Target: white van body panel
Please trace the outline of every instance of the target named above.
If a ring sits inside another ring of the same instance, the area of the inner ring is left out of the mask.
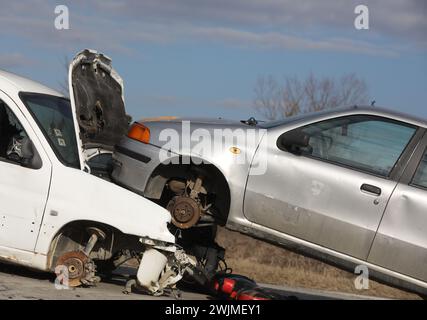
[[[168,231],[167,226],[171,219],[168,211],[152,202],[125,189],[80,170],[64,166],[58,159],[35,121],[19,97],[19,92],[34,92],[62,97],[61,94],[36,82],[0,70],[0,97],[8,106],[18,119],[32,141],[43,162],[42,168],[35,170],[4,162],[0,162],[0,174],[3,178],[7,172],[15,171],[16,179],[0,180],[0,198],[9,199],[1,204],[3,211],[14,212],[20,212],[18,219],[29,222],[32,227],[23,227],[21,223],[10,224],[7,232],[0,228],[0,234],[8,235],[2,240],[0,235],[0,259],[38,269],[47,270],[48,266],[47,257],[52,240],[62,227],[71,222],[80,220],[91,221],[107,224],[127,234],[160,241],[171,244],[175,243],[175,237]],[[38,197],[44,196],[43,204],[33,202],[30,194],[24,194],[27,185],[30,181],[20,177],[21,171],[23,177],[31,175],[31,183],[34,187],[40,186]],[[1,217],[7,217],[5,212]]]

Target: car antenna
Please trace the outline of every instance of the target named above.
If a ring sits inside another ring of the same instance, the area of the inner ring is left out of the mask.
[[[377,101],[373,100],[371,102],[371,107],[374,107],[376,102]]]

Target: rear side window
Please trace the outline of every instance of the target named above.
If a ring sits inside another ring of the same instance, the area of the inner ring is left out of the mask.
[[[413,185],[421,187],[427,189],[427,148],[422,159],[418,167],[412,182]]]
[[[416,130],[415,126],[408,125],[397,121],[380,117],[365,115],[356,115],[328,120],[303,127],[302,131],[310,136],[309,147],[306,151],[313,157],[354,168],[360,170],[386,177],[390,174],[394,166],[414,134]]]

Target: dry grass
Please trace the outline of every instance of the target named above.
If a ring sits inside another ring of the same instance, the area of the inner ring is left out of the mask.
[[[220,228],[217,237],[217,242],[226,249],[226,259],[228,266],[232,268],[234,273],[236,273],[248,276],[259,282],[300,287],[338,291],[350,293],[402,299],[421,299],[418,295],[413,294],[403,291],[378,283],[374,281],[370,281],[370,288],[362,291],[354,288],[354,280],[356,275],[328,265],[314,259],[304,257],[284,249],[249,237],[236,232],[233,232]]]

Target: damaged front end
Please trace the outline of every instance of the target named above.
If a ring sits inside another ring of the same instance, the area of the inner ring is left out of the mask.
[[[73,226],[64,230],[54,241],[51,259],[53,271],[64,280],[61,284],[71,287],[84,286],[94,286],[104,278],[110,278],[114,270],[124,265],[136,268],[135,277],[127,282],[125,293],[136,291],[158,296],[176,289],[176,285],[183,277],[187,273],[191,275],[196,267],[196,261],[187,255],[182,249],[178,248],[175,244],[146,237],[140,237],[121,233],[104,225],[81,225]],[[79,231],[85,229],[84,235]]]
[[[120,189],[121,196],[115,191],[111,198],[106,197],[109,191],[105,182],[102,186],[105,190],[97,189],[96,200],[93,193],[89,191],[92,196],[90,201],[99,205],[94,212],[98,212],[104,204],[106,198],[111,200],[106,208],[113,216],[104,215],[102,219],[113,217],[111,225],[124,231],[124,233],[113,231],[96,231],[92,226],[84,238],[89,240],[86,245],[79,245],[77,249],[61,251],[68,253],[57,258],[57,262],[67,266],[68,273],[76,278],[73,283],[89,285],[97,281],[92,261],[97,261],[98,272],[106,274],[133,258],[139,262],[136,278],[127,284],[128,290],[132,288],[156,295],[161,295],[166,288],[174,288],[176,284],[196,263],[174,244],[174,237],[167,228],[170,218],[169,212],[153,203],[124,189]],[[99,158],[103,164],[102,155],[109,155],[114,151],[114,147],[128,131],[130,119],[125,110],[124,91],[123,80],[113,67],[110,58],[96,51],[86,49],[77,54],[71,62],[69,68],[70,99],[78,143],[81,169],[96,174],[97,170],[91,161]],[[121,212],[121,220],[115,217],[116,212]],[[126,215],[121,204],[125,204],[128,209]],[[108,181],[108,168],[105,175]]]
[[[150,239],[140,239],[147,247],[143,254],[139,264],[136,281],[132,281],[127,284],[127,292],[131,291],[133,286],[140,290],[147,292],[154,295],[162,295],[166,289],[175,289],[177,282],[181,280],[185,273],[192,274],[194,269],[196,266],[196,262],[191,258],[181,249],[177,249],[177,247],[172,245],[167,246],[157,245]]]

